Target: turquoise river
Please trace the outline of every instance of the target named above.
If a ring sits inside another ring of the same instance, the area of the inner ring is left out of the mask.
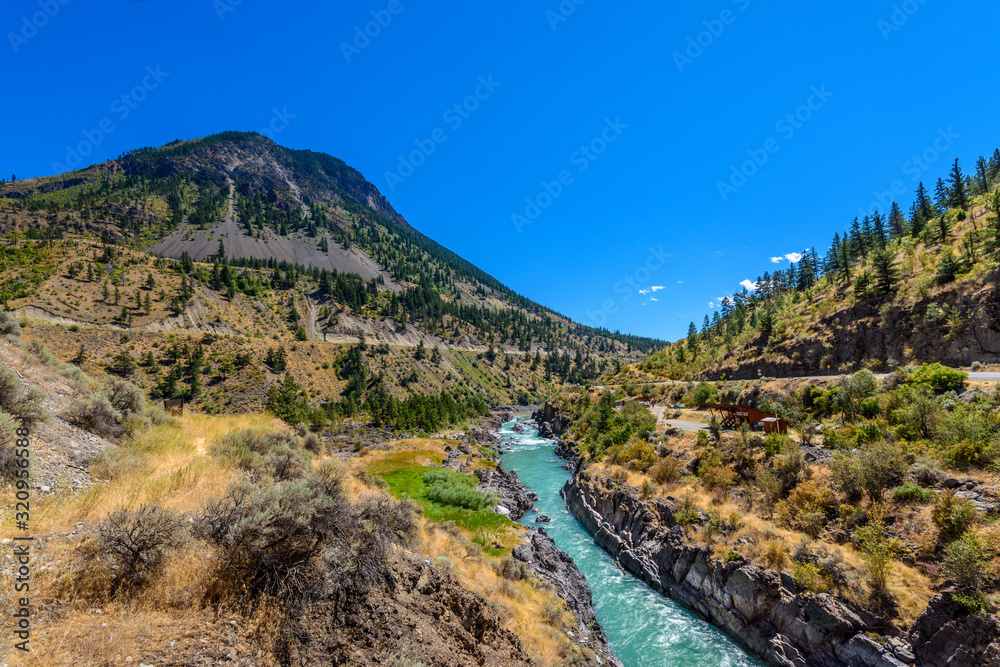
[[[591,590],[597,617],[607,636],[612,650],[626,667],[742,667],[760,664],[720,631],[620,569],[609,555],[594,543],[592,537],[570,513],[559,492],[570,475],[564,467],[565,462],[555,455],[552,442],[538,437],[537,429],[521,420],[525,432],[517,433],[512,430],[516,420],[501,426],[500,437],[509,451],[501,456],[504,467],[517,473],[525,486],[540,497],[535,506],[538,512],[549,515],[553,521],[542,525],[558,546],[570,556],[584,575]],[[536,512],[530,512],[521,519],[522,524],[535,526]]]

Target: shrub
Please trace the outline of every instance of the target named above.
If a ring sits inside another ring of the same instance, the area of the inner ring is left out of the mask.
[[[859,414],[866,419],[873,419],[881,413],[881,406],[877,398],[872,397],[862,400],[859,407]]]
[[[863,490],[861,466],[858,457],[850,453],[842,451],[836,451],[830,461],[830,468],[835,486],[845,494],[849,500],[856,500],[861,497]]]
[[[697,474],[700,478],[705,476],[712,469],[722,466],[723,462],[720,452],[714,448],[708,448],[701,453],[697,461]]]
[[[880,508],[873,508],[868,524],[858,529],[856,535],[872,588],[877,594],[883,594],[887,589],[888,578],[892,565],[892,558],[894,554],[894,546],[886,537],[886,529]]]
[[[323,552],[325,543],[337,544],[339,554],[345,557],[341,565],[349,570],[355,558],[382,558],[385,554],[350,554],[351,539],[359,528],[351,508],[342,495],[331,496],[319,485],[307,480],[297,480],[259,489],[247,481],[238,482],[229,489],[224,497],[210,502],[196,523],[195,533],[215,544],[223,554],[221,578],[244,585],[249,594],[263,593],[296,599],[308,594],[321,580],[316,558]],[[382,529],[377,523],[361,529],[372,532]]]
[[[913,504],[924,504],[932,501],[938,495],[933,491],[922,487],[916,484],[908,483],[897,487],[892,490],[893,499],[898,503]]]
[[[906,463],[901,449],[887,442],[877,442],[865,446],[857,455],[861,474],[861,484],[869,498],[874,501],[881,500],[884,490],[901,481],[907,469]]]
[[[12,417],[0,410],[0,485],[16,479],[16,473],[20,468],[15,452],[15,444],[18,422]]]
[[[918,459],[913,468],[913,472],[919,484],[926,486],[931,486],[937,483],[944,473],[939,464],[934,459],[923,457]]]
[[[631,468],[644,472],[656,463],[657,458],[654,445],[645,439],[633,438],[626,443],[612,446],[607,452],[607,460],[614,465],[624,465],[635,461]]]
[[[308,456],[299,446],[299,440],[295,435],[285,432],[269,433],[255,429],[242,429],[225,434],[219,441],[211,446],[210,450],[222,462],[253,473],[267,472],[279,480],[295,479],[303,476]]]
[[[946,548],[943,563],[945,569],[961,588],[968,592],[979,593],[988,575],[988,562],[981,541],[975,533],[967,531],[958,539],[953,542]]]
[[[119,438],[126,432],[122,425],[123,415],[115,409],[103,395],[91,395],[74,399],[61,415],[64,420],[82,429],[106,438]]]
[[[176,513],[164,509],[157,505],[145,506],[135,511],[121,509],[108,516],[100,525],[98,531],[98,556],[115,570],[115,579],[111,589],[112,595],[122,590],[133,590],[139,588],[160,570],[169,549],[177,548],[184,542],[183,521]]]
[[[315,433],[307,432],[302,439],[302,447],[314,454],[320,454],[323,449],[323,442]]]
[[[476,490],[472,485],[476,483],[474,479],[461,474],[439,469],[435,469],[425,474],[424,479],[426,486],[425,494],[428,499],[441,504],[455,506],[477,511],[493,504],[493,498]]]
[[[779,541],[775,539],[770,539],[765,542],[762,548],[761,557],[764,564],[769,568],[777,570],[785,569],[789,562],[789,556],[786,547]]]
[[[655,483],[660,484],[668,484],[677,482],[681,477],[683,469],[683,465],[681,461],[672,457],[667,457],[662,459],[649,469],[649,473]]]
[[[531,573],[526,563],[514,560],[511,556],[505,556],[499,562],[494,565],[494,569],[501,578],[513,581],[523,580],[531,578]]]
[[[956,497],[952,490],[939,495],[937,502],[932,511],[932,519],[939,529],[941,538],[947,541],[955,540],[965,533],[972,524],[976,518],[976,508],[970,501]]]
[[[27,346],[28,351],[35,355],[43,365],[50,366],[55,364],[55,359],[51,352],[47,348],[41,339],[32,339]]]
[[[700,517],[698,509],[694,504],[692,498],[685,498],[681,506],[673,515],[677,525],[686,526],[698,523]]]
[[[4,336],[10,342],[16,342],[20,340],[21,332],[21,327],[9,311],[0,311],[0,336]]]
[[[106,397],[109,404],[125,418],[135,414],[142,414],[146,408],[146,398],[142,390],[132,382],[116,377],[110,377],[101,383],[101,393]]]
[[[702,478],[702,482],[705,488],[716,495],[720,499],[725,497],[729,490],[735,484],[737,477],[736,473],[732,470],[723,466],[717,466],[707,471]]]
[[[968,374],[962,371],[942,366],[939,362],[930,364],[923,364],[907,377],[907,384],[930,387],[937,395],[952,390],[959,392],[963,390],[968,379]]]
[[[809,562],[795,562],[793,572],[793,581],[798,587],[813,593],[822,593],[830,589],[830,585],[829,580],[822,573],[818,566]]]
[[[644,479],[640,489],[640,495],[642,499],[648,499],[655,491],[655,485],[648,479]]]
[[[0,369],[0,409],[19,421],[22,426],[28,427],[47,418],[47,413],[42,404],[43,394],[37,390],[25,390],[15,372],[9,369]]]

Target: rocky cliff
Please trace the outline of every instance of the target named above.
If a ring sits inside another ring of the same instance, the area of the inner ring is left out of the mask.
[[[915,662],[910,646],[899,640],[883,643],[874,640],[865,632],[887,628],[885,623],[826,594],[811,596],[797,594],[789,576],[761,569],[741,559],[726,563],[713,559],[704,548],[686,545],[684,529],[673,522],[673,504],[661,500],[648,505],[630,491],[618,490],[611,480],[591,481],[577,473],[562,490],[571,511],[594,536],[596,543],[618,559],[622,566],[654,589],[703,616],[768,665],[787,667],[898,667]]]

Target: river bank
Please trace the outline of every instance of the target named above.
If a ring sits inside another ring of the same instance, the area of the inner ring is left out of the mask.
[[[748,667],[757,663],[721,632],[670,600],[656,593],[636,578],[621,569],[572,515],[560,495],[560,491],[570,476],[571,465],[556,455],[557,441],[540,437],[535,424],[526,418],[501,425],[499,442],[493,446],[500,452],[504,469],[516,474],[520,486],[534,497],[533,507],[520,518],[521,523],[532,529],[531,542],[544,535],[545,543],[554,545],[567,560],[572,559],[573,569],[587,578],[582,583],[589,601],[585,606],[593,612],[614,654],[628,667],[717,665],[727,667]],[[514,558],[524,559],[517,550]]]

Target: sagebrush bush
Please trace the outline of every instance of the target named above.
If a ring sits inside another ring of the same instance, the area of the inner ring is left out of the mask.
[[[15,479],[15,472],[20,469],[15,454],[16,431],[19,425],[17,421],[11,416],[0,410],[0,484],[4,484]]]
[[[106,438],[119,438],[126,432],[122,424],[123,418],[122,414],[114,408],[105,396],[98,394],[92,394],[74,399],[63,412],[61,416],[67,422],[87,431]]]
[[[40,391],[33,389],[27,390],[23,388],[20,380],[12,369],[0,369],[0,409],[15,418],[22,426],[29,427],[47,418],[47,412],[42,404],[44,396]]]
[[[47,348],[41,339],[32,339],[27,346],[28,351],[35,355],[42,364],[47,366],[51,366],[55,364],[55,359],[51,352]]]
[[[264,592],[292,602],[301,602],[324,589],[327,594],[338,590],[360,590],[373,585],[393,585],[389,571],[389,547],[394,542],[407,544],[418,534],[417,510],[413,502],[397,502],[385,496],[364,497],[352,507],[337,487],[331,494],[330,486],[315,479],[302,479],[260,488],[245,480],[233,485],[223,498],[209,502],[196,524],[195,533],[219,547],[223,557],[221,581],[242,586],[237,594],[255,596]]]
[[[109,377],[101,383],[100,391],[107,399],[110,405],[121,414],[123,418],[135,414],[142,414],[146,409],[147,402],[144,392],[137,386],[131,382],[117,377]]]
[[[270,433],[254,429],[241,429],[227,434],[210,447],[210,451],[225,464],[232,465],[255,474],[268,473],[280,480],[301,478],[305,472],[309,456],[301,447],[297,436],[287,432]]]
[[[498,576],[511,581],[523,580],[531,578],[531,572],[526,563],[514,560],[511,556],[505,556],[498,562],[493,565],[494,569]]]
[[[142,507],[135,511],[122,509],[113,513],[100,523],[98,530],[98,556],[116,571],[110,594],[138,589],[160,570],[169,551],[182,545],[186,539],[185,524],[180,516],[157,505]]]
[[[15,343],[19,341],[21,336],[21,328],[19,324],[10,312],[4,311],[0,311],[0,336],[4,337],[10,342]]]

